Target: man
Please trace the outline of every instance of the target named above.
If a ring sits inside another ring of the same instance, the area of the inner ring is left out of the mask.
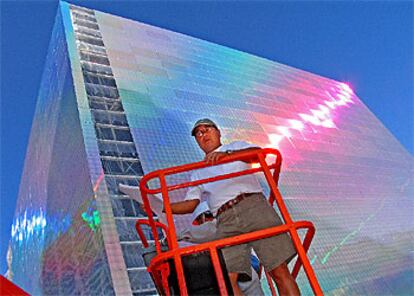
[[[217,239],[216,220],[210,210],[206,201],[204,201],[198,205],[192,215],[192,225],[177,235],[177,240],[181,241],[185,241],[193,243],[201,243],[211,241]],[[251,295],[254,296],[263,296],[264,294],[262,290],[259,275],[260,273],[259,264],[257,264],[257,270],[252,266],[255,266],[258,260],[252,253],[251,258],[251,271],[252,277],[251,281],[237,282],[243,294],[247,296]]]
[[[208,205],[212,212],[217,218],[217,232],[218,238],[230,237],[283,224],[280,218],[264,197],[260,184],[255,175],[248,175],[220,181],[208,183],[190,188],[184,201],[171,203],[172,214],[185,214],[192,213],[200,202],[202,194],[207,197]],[[235,295],[243,295],[237,283],[240,278],[251,279],[251,274],[249,258],[250,254],[250,246],[254,249],[265,268],[271,275],[277,286],[280,295],[300,295],[299,289],[294,279],[287,268],[287,264],[295,254],[295,250],[289,236],[286,233],[241,245],[233,246],[222,249],[230,279]],[[205,161],[212,164],[216,163],[230,154],[234,155],[243,152],[261,149],[246,142],[235,142],[222,146],[220,130],[212,120],[205,118],[197,121],[191,132],[199,146],[205,153]],[[197,170],[192,173],[191,180],[197,180],[242,170],[250,168],[249,163],[255,160],[243,160]]]

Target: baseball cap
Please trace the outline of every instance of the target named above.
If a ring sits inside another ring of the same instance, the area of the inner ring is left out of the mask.
[[[218,128],[217,126],[211,119],[205,118],[201,119],[198,119],[200,120],[196,121],[192,129],[191,134],[193,137],[195,134],[195,129],[200,126],[202,125],[206,125],[215,127],[217,130]]]

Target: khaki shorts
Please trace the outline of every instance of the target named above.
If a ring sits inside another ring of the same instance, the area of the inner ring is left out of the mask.
[[[253,248],[266,271],[270,271],[285,262],[289,262],[296,254],[296,252],[290,237],[286,232],[279,235],[244,244],[223,248],[223,252],[228,272],[251,275],[251,265],[250,260],[251,248]],[[217,217],[217,233],[219,238],[223,238],[242,234],[283,224],[279,216],[261,193],[258,193],[247,197],[231,208],[228,209]]]

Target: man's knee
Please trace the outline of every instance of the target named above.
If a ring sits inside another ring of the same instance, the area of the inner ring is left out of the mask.
[[[229,273],[229,277],[231,282],[235,281],[236,283],[238,278],[238,273]]]
[[[238,273],[229,273],[229,277],[230,281],[233,291],[233,292],[235,296],[243,295],[241,289],[240,291],[240,287],[238,285],[238,280],[237,282],[238,277]]]
[[[273,278],[276,282],[277,283],[281,282],[285,282],[287,280],[292,279],[292,277],[291,273],[290,273],[286,263],[283,263],[281,264],[272,270],[271,271]]]

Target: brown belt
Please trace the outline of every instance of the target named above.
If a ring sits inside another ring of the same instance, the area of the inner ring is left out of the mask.
[[[216,217],[217,216],[218,216],[227,210],[231,208],[240,202],[245,198],[258,193],[254,192],[252,193],[243,193],[239,195],[235,198],[230,200],[225,203],[218,209]]]

